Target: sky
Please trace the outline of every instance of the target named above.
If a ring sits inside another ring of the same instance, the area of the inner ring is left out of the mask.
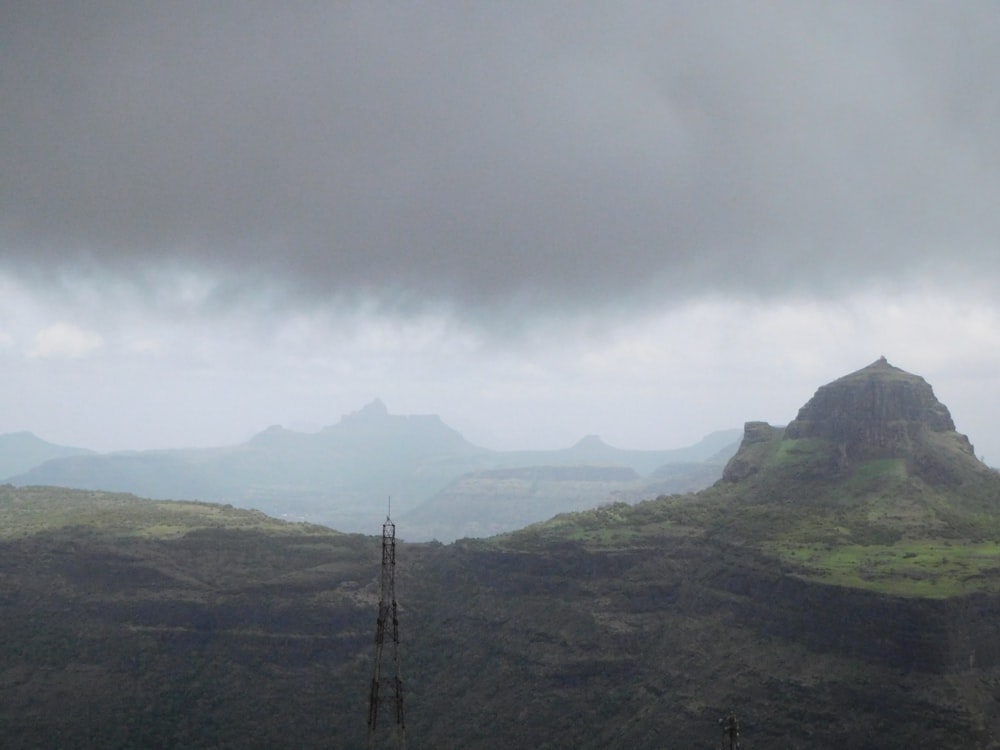
[[[879,358],[925,377],[987,462],[1000,466],[1000,6],[992,2],[527,2],[59,2],[9,1],[0,6],[0,433],[30,430],[46,440],[104,451],[235,444],[274,423],[312,432],[380,397],[395,414],[435,413],[474,442],[494,449],[567,447],[589,433],[622,448],[675,448],[752,419],[787,424],[819,386]]]

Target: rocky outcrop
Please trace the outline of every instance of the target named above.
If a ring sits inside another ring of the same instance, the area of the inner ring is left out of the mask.
[[[737,482],[746,479],[759,471],[762,467],[766,444],[779,439],[783,433],[783,428],[774,427],[764,421],[750,421],[745,424],[743,440],[736,454],[725,466],[722,479],[729,482]]]
[[[935,396],[931,387],[923,378],[893,366],[882,357],[870,365],[821,387],[787,427],[785,433],[785,439],[820,438],[831,441],[841,448],[848,461],[887,457],[904,457],[912,452],[925,432],[943,433],[956,431],[950,412]],[[963,450],[972,455],[973,449],[965,436],[958,436]]]
[[[967,437],[957,432],[949,410],[936,398],[930,385],[923,378],[893,366],[883,357],[868,366],[821,387],[786,428],[775,428],[764,422],[747,422],[741,447],[723,471],[723,479],[730,482],[739,482],[774,469],[802,479],[834,479],[845,475],[864,462],[875,459],[893,458],[906,460],[909,470],[935,485],[957,485],[970,475],[983,470]]]

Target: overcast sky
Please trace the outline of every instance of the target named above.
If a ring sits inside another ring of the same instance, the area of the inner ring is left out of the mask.
[[[393,413],[436,413],[473,441],[492,448],[564,448],[590,432],[626,448],[673,448],[755,418],[785,424],[820,385],[879,358],[924,376],[987,461],[1000,465],[1000,10],[995,2],[420,2],[9,2],[0,5],[0,433],[27,429],[51,441],[103,450],[232,444],[273,423],[312,431],[380,396]]]

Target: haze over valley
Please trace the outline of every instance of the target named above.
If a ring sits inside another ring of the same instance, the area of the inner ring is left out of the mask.
[[[463,536],[488,536],[544,520],[559,512],[582,510],[613,501],[635,501],[660,494],[701,489],[719,478],[726,460],[736,451],[740,430],[716,432],[689,448],[640,451],[616,449],[592,434],[566,450],[496,452],[472,444],[434,415],[412,416],[391,415],[383,402],[377,400],[314,434],[272,427],[237,446],[103,454],[48,444],[28,432],[0,436],[7,481],[18,486],[39,485],[133,493],[143,497],[211,501],[260,510],[285,519],[321,523],[343,531],[372,533],[391,504],[408,540],[450,541]]]

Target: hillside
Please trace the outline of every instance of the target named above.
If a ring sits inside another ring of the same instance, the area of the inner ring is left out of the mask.
[[[723,479],[705,491],[563,515],[513,533],[452,544],[400,544],[396,559],[410,750],[447,747],[645,750],[716,745],[719,717],[737,711],[745,747],[1000,749],[1000,595],[997,590],[1000,478],[980,464],[924,380],[880,362],[820,389],[785,429],[752,422]],[[5,747],[363,747],[379,562],[377,540],[273,519],[226,506],[160,502],[103,493],[0,487],[0,638],[0,724]]]
[[[723,481],[706,494],[697,511],[711,533],[738,538],[796,567],[803,576],[877,590],[941,597],[997,588],[996,570],[1000,562],[1000,476],[978,460],[967,437],[957,432],[949,412],[922,378],[902,371],[882,360],[821,388],[784,430],[749,422],[741,448],[725,469]]]
[[[532,466],[482,470],[463,475],[415,509],[400,515],[399,519],[408,539],[449,542],[463,537],[486,537],[515,530],[562,513],[593,508],[613,502],[634,503],[660,495],[691,492],[708,487],[720,477],[730,450],[723,450],[721,455],[699,462],[664,464],[647,477],[642,477],[629,467],[584,464],[559,466]]]
[[[54,747],[96,748],[231,747],[236,737],[242,747],[319,746],[316,737],[335,738],[340,730],[329,704],[342,702],[363,670],[361,654],[369,644],[371,585],[365,578],[378,554],[371,539],[340,534],[318,527],[283,523],[259,513],[210,504],[144,500],[133,496],[46,488],[19,489],[0,485],[0,737],[5,748]]]

